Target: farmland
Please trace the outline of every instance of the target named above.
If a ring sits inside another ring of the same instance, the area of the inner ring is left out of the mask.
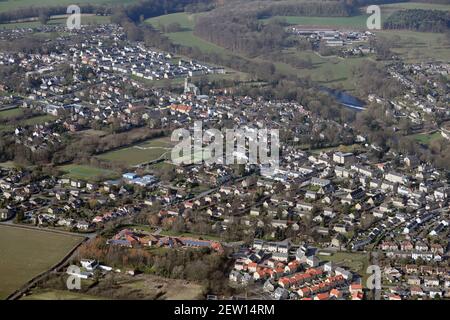
[[[111,179],[116,178],[119,176],[116,172],[109,170],[94,167],[85,165],[69,164],[71,165],[67,165],[59,167],[60,171],[66,172],[64,176],[68,178],[92,182],[98,181],[104,179]]]
[[[0,225],[0,283],[2,284],[0,288],[0,299],[4,299],[31,279],[44,272],[60,261],[69,251],[82,241],[81,237],[65,235],[49,232],[37,230],[19,228],[10,226],[4,226]]]
[[[163,158],[168,156],[173,145],[174,144],[170,141],[170,137],[163,137],[165,138],[154,139],[148,140],[139,144],[116,150],[105,153],[98,156],[96,156],[100,159],[109,161],[114,162],[123,163],[127,165],[132,166],[156,160],[160,158]]]
[[[39,4],[39,6],[57,6],[75,4],[127,4],[135,2],[137,0],[74,0],[76,1],[68,0],[40,0],[38,3],[34,0],[5,0],[0,2],[0,12],[4,12],[9,10],[13,10],[21,8]]]
[[[41,22],[37,21],[37,19],[33,19],[32,21],[17,22],[7,23],[0,24],[0,29],[26,28],[34,28],[42,26]],[[85,15],[81,15],[81,25],[98,24],[109,23],[111,17],[107,16]],[[66,17],[59,16],[55,16],[50,19],[47,23],[47,25],[65,25],[67,21]]]
[[[164,26],[175,22],[179,23],[182,30],[179,32],[165,33],[173,43],[188,47],[195,47],[199,49],[204,52],[212,52],[216,53],[221,54],[225,53],[226,49],[204,40],[198,37],[193,34],[193,29],[195,25],[195,21],[196,15],[192,14],[182,13],[176,13],[148,19],[145,22],[152,25],[155,28],[159,29],[162,24]]]
[[[415,62],[425,60],[447,61],[450,57],[450,44],[448,39],[446,39],[444,34],[440,33],[418,32],[406,30],[395,30],[391,31],[384,30],[376,32],[378,37],[382,37],[393,40],[395,47],[391,50],[399,55],[408,62]]]
[[[346,17],[318,17],[296,16],[277,16],[273,18],[281,18],[285,20],[287,24],[296,25],[310,26],[333,27],[337,27],[354,28],[361,29],[366,28],[367,15],[357,15],[356,16]],[[268,21],[265,18],[264,21]]]

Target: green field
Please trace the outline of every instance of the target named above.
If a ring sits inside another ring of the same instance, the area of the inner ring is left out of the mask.
[[[57,263],[73,248],[82,241],[81,237],[65,235],[44,231],[19,228],[11,226],[0,226],[0,299],[4,299],[27,282],[41,273],[47,270]]]
[[[398,3],[386,4],[380,5],[382,13],[389,12],[387,13],[392,12],[403,9],[422,9],[450,11],[450,4],[435,4],[431,3],[409,2],[404,2],[402,3]]]
[[[444,139],[440,132],[441,131],[438,131],[433,133],[417,134],[413,135],[412,137],[418,142],[425,145],[429,145],[432,141],[443,139]]]
[[[182,233],[179,233],[171,231],[161,231],[161,233],[160,234],[164,236],[181,237],[187,237],[196,239],[200,239],[200,238],[205,240],[218,241],[220,240],[220,237],[211,235],[203,235],[186,232]]]
[[[404,30],[396,30],[386,31],[376,31],[377,36],[392,39],[395,44],[395,48],[391,48],[393,52],[400,55],[408,62],[416,62],[426,60],[448,61],[450,58],[450,42],[443,33],[437,33],[419,32]]]
[[[16,126],[8,123],[4,124],[0,124],[0,132],[5,131],[12,131],[18,126],[28,126],[32,125],[41,124],[52,121],[57,118],[51,115],[45,114],[43,115],[35,116],[30,118],[19,121]],[[0,119],[7,119],[12,118],[23,115],[23,110],[19,108],[14,108],[16,109],[12,109],[0,111]]]
[[[11,108],[13,109],[9,109],[1,111],[0,112],[0,119],[7,119],[12,118],[23,115],[23,109],[17,108]]]
[[[274,63],[278,71],[287,74],[294,74],[302,78],[309,77],[313,80],[327,86],[334,87],[339,86],[346,90],[350,91],[354,90],[357,85],[352,74],[352,69],[368,62],[372,58],[366,57],[354,57],[345,59],[338,57],[323,57],[316,53],[310,50],[304,51],[298,51],[290,49],[283,52],[287,55],[292,55],[301,60],[308,60],[312,62],[312,68],[295,68],[285,63]]]
[[[295,25],[311,26],[330,27],[341,27],[361,29],[366,28],[367,15],[355,15],[357,16],[345,17],[319,17],[297,16],[277,16],[267,19],[262,20],[267,21],[274,18],[280,18],[285,20],[288,24]]]
[[[119,174],[111,170],[108,170],[85,165],[70,164],[63,166],[57,168],[65,173],[63,177],[91,182],[94,182],[102,180],[118,178]]]
[[[139,144],[109,152],[96,156],[100,159],[115,162],[123,163],[127,165],[132,166],[144,163],[153,161],[168,156],[170,156],[170,152],[174,144],[170,141],[170,137],[163,137],[165,138],[151,139]]]
[[[127,4],[132,3],[138,0],[42,0],[38,1],[34,0],[4,0],[0,2],[0,12],[11,10],[15,10],[20,8],[34,6],[42,6],[40,7],[49,6],[55,6],[75,4]]]
[[[212,52],[222,54],[224,53],[226,49],[204,40],[198,37],[193,34],[193,29],[195,25],[195,21],[196,15],[192,14],[184,13],[176,13],[148,19],[144,22],[151,24],[155,28],[159,29],[160,25],[167,25],[175,22],[179,23],[183,30],[179,32],[167,33],[166,34],[173,43],[188,47],[195,47],[199,49],[204,52]]]
[[[105,24],[110,23],[110,17],[108,16],[84,15],[82,15],[81,20],[81,25],[98,24]],[[0,29],[26,28],[35,28],[43,25],[38,21],[27,21],[25,22],[17,22],[0,24]],[[68,19],[64,17],[52,17],[47,23],[47,25],[65,25]]]

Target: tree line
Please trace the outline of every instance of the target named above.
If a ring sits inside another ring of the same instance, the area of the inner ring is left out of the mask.
[[[450,27],[450,13],[445,11],[435,10],[409,9],[411,10],[403,10],[395,12],[387,18],[384,24],[384,28],[389,29],[405,29],[423,32],[442,32],[449,31]]]

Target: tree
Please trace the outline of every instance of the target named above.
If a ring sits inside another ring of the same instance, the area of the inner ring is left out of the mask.
[[[48,11],[46,11],[42,10],[39,14],[38,18],[40,23],[43,25],[46,25],[50,19],[50,15]]]

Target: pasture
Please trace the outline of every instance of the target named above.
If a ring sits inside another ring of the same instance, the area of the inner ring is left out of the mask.
[[[27,229],[10,226],[0,225],[0,299],[4,299],[33,278],[49,269],[56,264],[73,248],[82,241],[82,237],[66,235],[40,230]]]

